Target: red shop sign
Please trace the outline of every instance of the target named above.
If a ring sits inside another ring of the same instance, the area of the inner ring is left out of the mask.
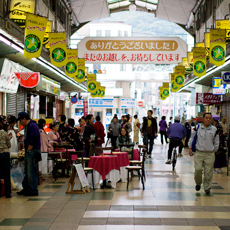
[[[21,72],[19,73],[15,73],[16,76],[18,80],[20,85],[26,88],[33,88],[37,86],[40,80],[40,73],[38,72]]]
[[[196,104],[220,104],[221,102],[221,96],[219,95],[214,95],[211,93],[196,93]]]

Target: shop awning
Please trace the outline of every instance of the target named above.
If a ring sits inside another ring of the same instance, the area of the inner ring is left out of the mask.
[[[52,79],[61,83],[61,90],[65,91],[66,92],[86,92],[87,88],[83,85],[76,82],[72,79],[66,76],[64,72],[52,65],[44,59],[40,57],[41,58],[35,59],[28,59],[24,57],[23,53],[23,49],[19,46],[13,43],[2,35],[0,33],[0,38],[5,38],[4,42],[1,41],[4,39],[0,39],[0,50],[1,50],[0,55],[1,58],[6,58],[15,62],[29,69],[34,72],[39,72],[44,75]]]

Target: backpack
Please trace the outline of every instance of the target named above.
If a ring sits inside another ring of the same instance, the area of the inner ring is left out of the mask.
[[[139,121],[136,125],[140,130],[140,123]]]

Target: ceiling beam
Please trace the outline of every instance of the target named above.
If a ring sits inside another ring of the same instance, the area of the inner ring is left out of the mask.
[[[136,5],[137,9],[136,7],[136,11],[140,11],[144,12],[151,13],[155,14],[156,12],[156,10],[152,10],[148,9],[145,7],[143,7]],[[122,6],[124,7],[113,8],[115,9],[110,9],[110,13],[112,13],[124,11],[129,11],[129,6]]]

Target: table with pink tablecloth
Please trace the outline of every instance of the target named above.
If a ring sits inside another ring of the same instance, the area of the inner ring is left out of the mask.
[[[139,160],[139,150],[137,149],[133,149],[133,160]],[[115,149],[115,152],[120,152],[120,149]]]
[[[119,161],[120,169],[120,178],[122,181],[123,182],[127,182],[127,173],[126,166],[130,165],[128,153],[126,152],[113,152],[112,154],[117,156]],[[110,154],[109,152],[108,155]],[[105,154],[107,154],[106,152]]]
[[[119,160],[117,156],[91,156],[89,161],[88,166],[89,167],[94,169],[94,182],[95,188],[100,188],[100,183],[99,185],[100,180],[110,179],[111,180],[111,184],[113,188],[116,188],[116,182],[119,181],[120,178],[119,173],[120,169],[120,165]],[[89,183],[91,182],[90,178],[88,177]],[[90,174],[87,176],[92,176]]]
[[[71,154],[71,160],[73,161],[77,160],[78,157],[77,154]],[[60,152],[65,154],[66,153],[66,149],[60,149],[56,148],[55,151],[56,152]],[[68,149],[67,152],[67,160],[69,157],[69,152],[73,152],[76,150],[74,149]],[[50,151],[53,152],[54,152],[54,150]]]

